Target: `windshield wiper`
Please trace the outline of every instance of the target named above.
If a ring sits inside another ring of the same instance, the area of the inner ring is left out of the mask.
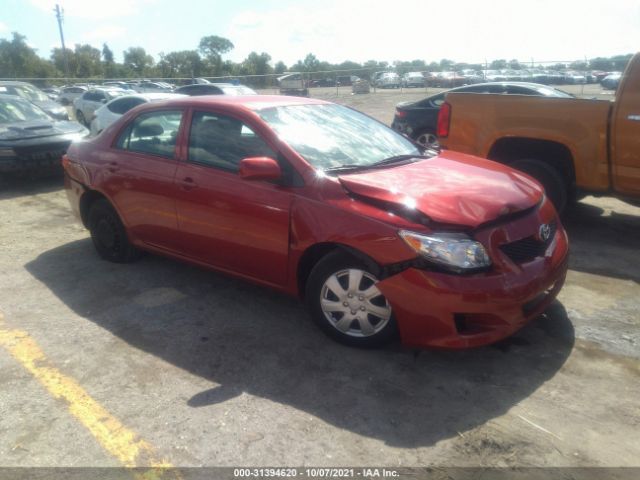
[[[392,164],[397,163],[404,162],[415,159],[425,159],[432,158],[431,156],[406,154],[404,155],[398,155],[390,157],[374,163],[368,166],[368,168],[374,168],[378,167]]]
[[[407,154],[405,155],[399,155],[387,158],[372,164],[345,164],[327,168],[322,171],[328,173],[345,172],[380,168],[387,165],[397,163],[408,162],[409,160],[420,159],[427,159],[433,157],[419,154],[413,155]]]

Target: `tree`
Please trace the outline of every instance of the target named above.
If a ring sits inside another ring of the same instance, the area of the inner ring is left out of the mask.
[[[104,63],[103,65],[104,69],[104,73],[107,78],[111,78],[115,76],[116,71],[115,64],[114,55],[112,51],[108,46],[107,43],[103,43],[102,52],[102,56]]]
[[[76,77],[84,78],[102,75],[103,69],[101,61],[101,51],[87,44],[81,45],[76,44],[74,52],[75,57],[76,69],[74,73]]]
[[[319,69],[320,63],[316,56],[310,53],[305,57],[305,58],[302,63],[304,72],[309,72],[318,71]]]
[[[136,74],[142,76],[146,70],[153,66],[154,62],[153,57],[147,54],[144,48],[140,47],[131,47],[123,52],[124,62],[125,67],[131,70]]]
[[[507,68],[507,61],[503,59],[499,59],[501,60],[493,60],[489,66],[490,69],[495,70],[499,70]]]
[[[214,35],[202,37],[199,43],[198,50],[206,60],[214,75],[221,73],[222,55],[230,51],[234,48],[234,44],[228,39]]]
[[[161,57],[161,67],[163,72],[162,76],[175,77],[179,76],[186,77],[198,77],[202,75],[203,65],[202,59],[196,50],[185,50],[170,53]]]
[[[278,61],[275,66],[274,69],[274,70],[276,74],[280,74],[287,71],[287,66],[282,61]]]
[[[39,57],[36,53],[36,50],[28,46],[26,42],[26,37],[16,32],[13,32],[11,42],[4,39],[0,40],[0,69],[3,77],[36,77],[42,74],[42,72],[52,71],[52,66],[46,67],[47,62]]]

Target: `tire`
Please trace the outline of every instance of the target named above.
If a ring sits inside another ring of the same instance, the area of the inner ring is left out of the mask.
[[[86,120],[84,115],[82,111],[81,110],[77,110],[76,113],[76,118],[78,122],[85,126],[86,126]]]
[[[542,161],[534,159],[520,159],[511,163],[510,166],[516,169],[528,174],[533,177],[541,183],[545,190],[546,194],[554,205],[558,213],[562,213],[566,206],[568,199],[568,190],[567,185],[562,175],[557,169]]]
[[[111,262],[118,263],[130,263],[140,258],[141,252],[130,243],[127,234],[126,230],[119,217],[116,211],[106,199],[99,199],[91,205],[88,216],[88,226],[94,246],[100,257]]]
[[[417,133],[414,137],[414,141],[420,145],[430,148],[435,149],[439,149],[439,143],[437,137],[433,131],[428,130],[424,130]]]
[[[387,300],[376,287],[377,279],[368,267],[343,251],[334,251],[319,261],[311,271],[307,284],[305,295],[307,306],[313,319],[324,332],[338,342],[346,345],[364,348],[377,348],[390,342],[397,337],[397,328],[392,309]]]

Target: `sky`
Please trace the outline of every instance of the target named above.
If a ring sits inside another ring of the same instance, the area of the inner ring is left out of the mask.
[[[236,47],[225,58],[239,63],[252,51],[270,53],[273,63],[281,61],[290,66],[311,52],[320,60],[336,63],[349,60],[361,63],[371,59],[390,62],[420,59],[429,62],[446,58],[461,62],[482,63],[496,59],[517,59],[521,61],[568,61],[640,51],[640,0],[475,0],[378,2],[357,0],[224,0],[99,0],[0,0],[0,38],[10,38],[11,32],[16,31],[27,37],[27,43],[48,59],[52,48],[61,46],[54,10],[56,2],[64,9],[64,34],[67,47],[88,43],[99,49],[106,42],[121,62],[123,49],[139,45],[158,60],[158,53],[196,49],[202,36],[217,35],[230,39]]]

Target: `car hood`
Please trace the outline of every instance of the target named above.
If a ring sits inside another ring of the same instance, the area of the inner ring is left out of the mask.
[[[394,204],[402,210],[417,210],[434,222],[475,228],[483,223],[533,207],[541,201],[544,191],[534,180],[518,171],[491,161],[453,152],[444,152],[437,156],[410,164],[340,176],[339,180],[345,189],[366,201],[368,199],[378,204]]]
[[[59,111],[64,108],[64,107],[55,101],[51,100],[44,100],[40,101],[32,101],[32,103],[36,105],[42,109],[48,112],[51,111]]]
[[[33,121],[18,122],[10,124],[0,124],[0,142],[15,140],[23,140],[40,137],[62,135],[71,135],[86,132],[86,128],[75,122],[66,121],[32,120]]]

